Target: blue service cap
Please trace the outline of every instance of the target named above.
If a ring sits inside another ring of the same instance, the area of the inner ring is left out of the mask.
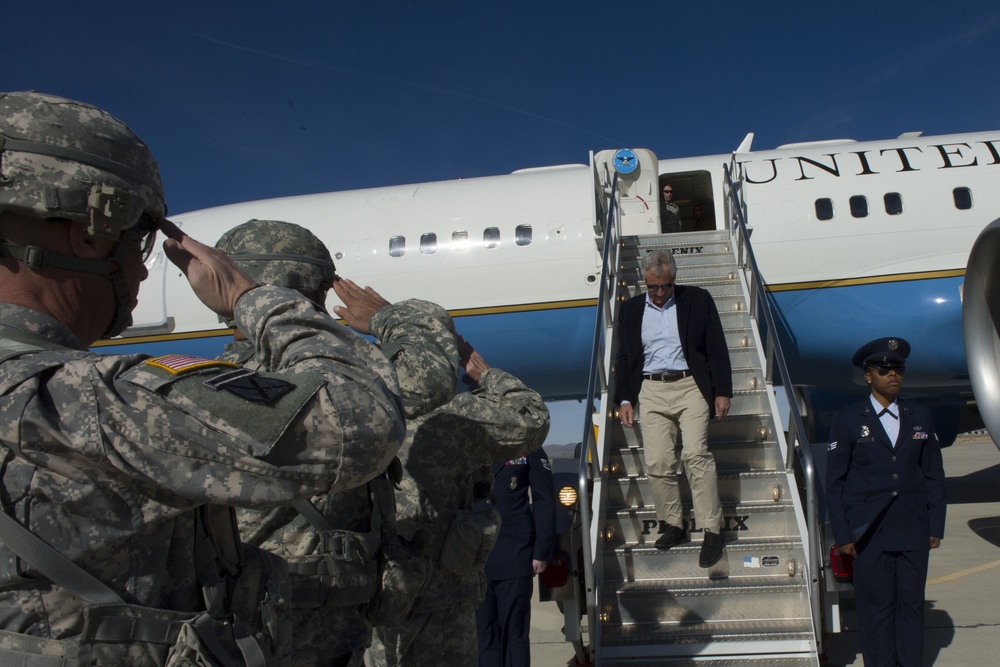
[[[893,367],[905,366],[905,360],[910,353],[910,344],[904,339],[897,337],[887,337],[874,340],[866,344],[857,350],[853,356],[852,363],[862,369],[871,364]]]

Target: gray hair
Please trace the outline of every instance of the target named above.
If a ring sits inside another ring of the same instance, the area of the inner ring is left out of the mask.
[[[654,250],[646,253],[642,258],[640,263],[640,267],[643,274],[650,273],[657,277],[663,277],[664,269],[669,269],[671,280],[677,279],[677,266],[673,255],[671,252],[663,250]]]

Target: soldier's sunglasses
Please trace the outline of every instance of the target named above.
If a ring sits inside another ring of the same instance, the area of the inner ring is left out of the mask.
[[[894,370],[900,375],[904,374],[906,369],[905,365],[894,366],[884,365],[879,365],[874,367],[874,370],[881,376],[886,376],[889,372]]]
[[[130,227],[123,232],[122,239],[139,244],[143,263],[147,261],[151,255],[155,244],[157,227],[156,223],[148,215],[143,215],[136,224]]]

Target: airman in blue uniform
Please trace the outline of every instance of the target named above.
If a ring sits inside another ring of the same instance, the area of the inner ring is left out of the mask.
[[[476,612],[479,653],[479,667],[501,667],[528,666],[530,662],[529,631],[533,577],[545,570],[553,551],[555,535],[555,493],[550,461],[542,448],[525,456],[491,466],[494,479],[493,494],[502,522],[497,541],[486,563],[487,590],[485,599]]]
[[[883,338],[868,343],[856,352],[852,363],[862,368],[872,393],[862,401],[835,414],[831,427],[827,461],[827,495],[829,518],[839,551],[854,557],[854,581],[862,651],[865,667],[888,666],[920,667],[923,663],[924,592],[930,549],[939,547],[945,524],[945,488],[941,449],[929,410],[920,404],[898,399],[910,346],[902,338]]]

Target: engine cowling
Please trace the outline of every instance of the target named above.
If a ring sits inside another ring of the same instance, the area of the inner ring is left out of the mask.
[[[997,331],[1000,326],[1000,218],[983,229],[973,246],[968,260],[964,285],[962,310],[964,343],[970,379],[980,415],[994,442],[999,449],[1000,427],[1000,336]]]

